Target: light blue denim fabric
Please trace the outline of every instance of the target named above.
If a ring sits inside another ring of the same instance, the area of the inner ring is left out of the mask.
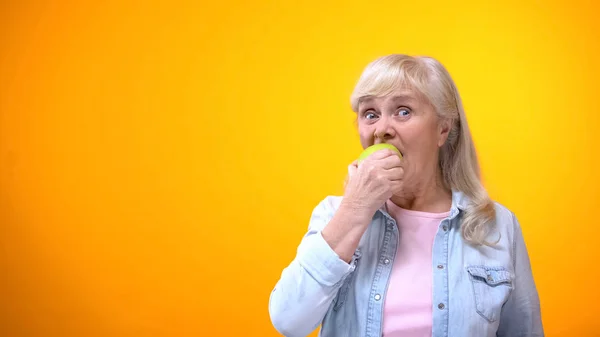
[[[373,337],[382,335],[383,311],[385,297],[400,234],[393,218],[383,208],[376,212],[350,263],[341,260],[324,240],[320,232],[333,216],[343,198],[331,196],[324,199],[313,211],[307,232],[299,245],[295,259],[285,269],[270,296],[269,311],[273,326],[283,335],[291,337],[308,335],[321,324],[320,337]],[[496,202],[496,234],[493,239],[500,235],[500,241],[493,247],[468,245],[463,241],[460,231],[461,218],[469,199],[456,190],[453,194],[450,215],[440,223],[433,245],[433,258],[431,267],[433,276],[433,312],[432,337],[490,337],[495,336],[518,337],[544,336],[541,319],[539,299],[533,278],[528,255],[520,226],[514,214]]]

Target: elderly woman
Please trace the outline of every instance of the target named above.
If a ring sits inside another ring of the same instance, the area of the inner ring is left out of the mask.
[[[273,326],[285,336],[306,336],[321,324],[320,337],[376,336],[432,337],[543,336],[539,300],[522,231],[515,215],[508,209],[490,199],[480,180],[477,157],[459,94],[447,70],[434,58],[390,55],[376,60],[367,66],[351,97],[352,108],[357,114],[358,130],[363,148],[382,143],[394,145],[400,153],[387,149],[377,151],[359,163],[350,163],[348,179],[343,197],[328,196],[314,209],[307,232],[299,245],[295,259],[284,270],[270,297],[269,310]]]

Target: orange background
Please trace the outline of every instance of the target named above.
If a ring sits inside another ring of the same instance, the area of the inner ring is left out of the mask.
[[[95,4],[63,1],[2,1],[0,11],[0,336],[277,336],[268,319],[267,299],[283,268],[291,261],[314,206],[328,194],[339,194],[348,163],[360,152],[349,104],[350,92],[364,66],[376,57],[390,53],[428,54],[446,64],[461,91],[490,194],[517,214],[523,226],[541,298],[546,336],[597,336],[600,326],[598,216],[600,181],[598,176],[600,43],[599,8],[590,1],[508,1],[497,3],[429,1],[421,4],[393,0],[380,2],[337,1],[138,2],[106,1]]]

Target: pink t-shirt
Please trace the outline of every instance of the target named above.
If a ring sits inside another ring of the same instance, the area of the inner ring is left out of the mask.
[[[400,234],[398,247],[395,258],[384,304],[383,329],[383,337],[430,337],[432,332],[432,248],[434,239],[441,221],[451,213],[431,213],[402,209],[388,200],[387,204],[390,215],[396,220]]]

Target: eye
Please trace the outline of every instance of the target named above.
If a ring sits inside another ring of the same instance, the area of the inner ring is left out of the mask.
[[[376,112],[375,114],[374,110],[366,110],[363,114],[364,118],[368,120],[376,119],[377,117]]]
[[[411,114],[411,110],[409,108],[405,107],[399,107],[397,111],[396,112],[399,116],[404,117],[406,117],[410,115]]]

